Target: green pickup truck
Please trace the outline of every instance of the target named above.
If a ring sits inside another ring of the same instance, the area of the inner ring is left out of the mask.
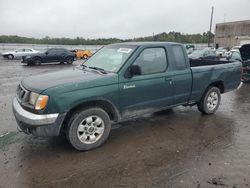
[[[241,79],[242,69],[242,65],[240,62],[195,60],[189,61],[186,51],[185,46],[177,43],[159,42],[135,42],[133,43],[124,43],[108,45],[102,48],[89,59],[80,66],[65,70],[28,77],[21,82],[17,89],[16,96],[13,101],[13,111],[20,129],[27,134],[32,134],[38,136],[54,136],[65,135],[74,148],[81,151],[95,148],[103,144],[108,138],[112,124],[145,114],[175,107],[181,105],[197,105],[199,111],[205,114],[213,114],[219,106],[221,98],[221,94],[238,88],[242,85]]]

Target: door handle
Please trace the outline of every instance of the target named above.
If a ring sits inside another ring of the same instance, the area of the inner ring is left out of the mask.
[[[173,81],[171,77],[165,77],[165,81],[170,83],[171,84],[172,84],[172,80]]]

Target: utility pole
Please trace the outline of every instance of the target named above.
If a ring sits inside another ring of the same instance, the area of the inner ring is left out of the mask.
[[[212,21],[213,21],[213,12],[214,8],[212,5],[212,10],[211,14],[210,25],[209,35],[208,42],[208,47],[210,47],[211,37]]]

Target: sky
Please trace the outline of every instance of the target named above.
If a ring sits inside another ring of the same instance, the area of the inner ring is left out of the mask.
[[[73,38],[80,37],[93,39],[98,38],[118,38],[125,39],[144,36],[148,36],[163,32],[176,31],[187,34],[202,33],[208,31],[209,27],[211,12],[211,7],[214,6],[214,15],[212,31],[214,33],[215,23],[220,23],[232,21],[246,20],[250,20],[250,0],[0,0],[0,35],[16,35],[29,37],[42,38],[46,36],[53,37],[66,37]]]

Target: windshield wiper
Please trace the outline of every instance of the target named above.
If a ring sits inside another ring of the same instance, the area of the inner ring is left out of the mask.
[[[87,66],[83,64],[79,65],[84,68],[83,69],[87,68]]]
[[[103,69],[98,67],[93,67],[91,66],[89,67],[88,68],[101,71],[101,72],[106,74],[108,72]]]

